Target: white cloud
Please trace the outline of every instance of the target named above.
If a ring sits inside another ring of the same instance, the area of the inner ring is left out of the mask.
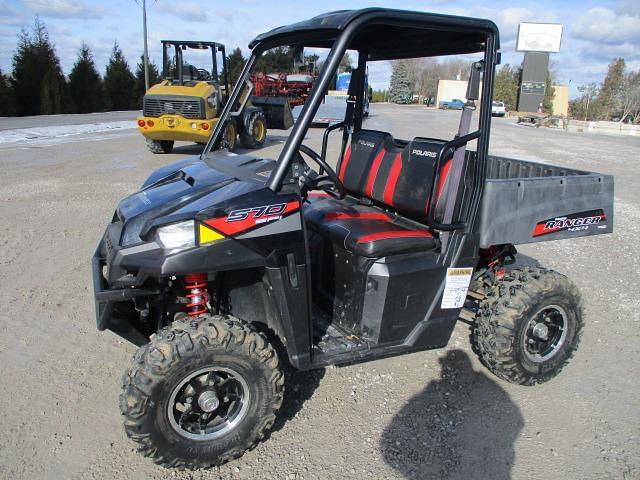
[[[64,18],[81,18],[85,19],[94,18],[99,18],[104,14],[104,10],[99,7],[87,6],[83,1],[61,0],[24,0],[25,7],[32,11],[35,14],[43,17]]]
[[[549,0],[514,0],[489,3],[479,0],[377,0],[377,5],[492,19],[500,27],[503,63],[520,64],[523,55],[515,51],[515,39],[519,23],[523,21],[564,23],[565,27],[561,53],[552,55],[554,71],[560,81],[573,85],[602,80],[612,59],[619,56],[624,57],[629,69],[640,69],[640,0],[594,0],[587,5],[579,0],[560,2]],[[75,60],[81,41],[85,40],[93,50],[97,66],[102,72],[116,38],[133,69],[142,51],[141,10],[133,0],[0,0],[0,67],[5,71],[11,71],[11,61],[20,27],[31,29],[34,14],[40,15],[46,23],[66,74]],[[239,45],[247,55],[247,43],[256,35],[279,25],[296,22],[323,12],[347,7],[338,0],[302,4],[293,0],[278,1],[277,5],[259,0],[236,0],[229,4],[215,4],[194,0],[187,0],[183,3],[165,0],[148,0],[149,44],[151,58],[159,65],[161,58],[159,39],[169,38],[201,38],[225,43],[229,50]],[[382,86],[383,78],[388,76],[388,68],[374,69],[370,73],[370,81],[376,87]],[[371,0],[353,0],[347,8],[357,8],[371,5]]]
[[[16,8],[4,2],[0,2],[0,11],[3,13],[0,16],[0,25],[4,25],[12,27],[20,27],[25,25],[25,23],[31,23],[32,17],[26,12],[22,9]]]
[[[501,18],[497,20],[503,28],[507,28],[509,29],[516,28],[521,22],[529,20],[532,16],[531,11],[525,8],[519,7],[511,7],[501,11],[500,16]]]
[[[629,13],[624,13],[628,10],[617,12],[604,7],[595,7],[589,10],[577,19],[572,28],[573,35],[578,38],[594,42],[601,42],[607,44],[619,44],[631,41],[640,41],[640,9],[636,3],[635,14]]]
[[[162,6],[165,12],[178,17],[184,20],[189,21],[204,22],[208,20],[208,16],[207,11],[203,5],[187,2],[186,3],[178,2],[177,4],[170,6]]]

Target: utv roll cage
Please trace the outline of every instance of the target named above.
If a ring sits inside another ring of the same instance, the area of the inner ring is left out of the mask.
[[[211,151],[223,129],[224,121],[229,115],[258,57],[266,50],[285,45],[331,49],[323,68],[281,152],[267,185],[274,192],[279,191],[292,161],[298,151],[306,133],[347,49],[356,50],[358,54],[357,72],[364,72],[368,61],[391,60],[422,57],[480,53],[484,54],[482,65],[483,78],[478,130],[445,143],[438,154],[436,171],[449,153],[477,138],[477,160],[475,164],[474,181],[481,187],[474,189],[465,221],[451,224],[438,224],[430,214],[429,226],[444,231],[472,228],[478,220],[478,212],[485,176],[491,121],[491,106],[495,66],[500,63],[498,27],[490,20],[419,12],[411,12],[378,8],[368,8],[360,10],[337,11],[317,16],[309,20],[278,28],[257,36],[249,45],[252,51],[221,115],[222,119],[216,126],[202,155],[206,156]],[[349,103],[344,122],[333,127],[325,132],[324,157],[327,136],[330,131],[342,127],[344,131],[341,151],[344,152],[350,134],[356,133],[362,129],[363,95],[354,95],[354,101]],[[352,92],[364,92],[364,75],[353,75],[351,82]],[[433,40],[434,31],[438,33],[438,41]]]

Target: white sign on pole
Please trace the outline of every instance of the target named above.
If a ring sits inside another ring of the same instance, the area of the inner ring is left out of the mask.
[[[520,23],[519,28],[516,50],[522,52],[541,52],[558,53],[560,50],[563,27],[563,24],[533,23]]]

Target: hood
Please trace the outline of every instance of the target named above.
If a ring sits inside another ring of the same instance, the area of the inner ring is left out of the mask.
[[[204,81],[194,82],[193,84],[185,85],[173,84],[169,81],[165,80],[160,83],[153,86],[152,85],[145,95],[158,96],[173,96],[177,95],[182,96],[193,96],[203,98],[205,98],[213,94],[216,90],[214,86]]]
[[[198,212],[252,191],[264,188],[275,162],[271,160],[233,154],[228,152],[219,151],[209,155],[204,159],[193,157],[170,164],[155,171],[143,184],[139,191],[123,199],[117,207],[117,216],[123,224],[122,247],[140,243],[151,229],[157,226],[193,218]]]

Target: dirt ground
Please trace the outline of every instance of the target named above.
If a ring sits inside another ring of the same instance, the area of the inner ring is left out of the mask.
[[[506,118],[494,121],[492,153],[614,174],[616,185],[615,234],[521,247],[521,251],[570,276],[581,289],[586,301],[586,328],[580,350],[565,371],[550,383],[533,388],[510,385],[492,376],[479,364],[468,344],[468,327],[459,323],[448,349],[424,352],[353,366],[296,374],[288,385],[285,404],[271,437],[240,459],[215,470],[188,472],[164,470],[137,454],[124,434],[117,402],[121,377],[136,349],[109,332],[96,331],[90,271],[90,257],[119,199],[135,190],[154,167],[199,151],[184,145],[168,156],[152,156],[135,130],[73,136],[61,141],[0,144],[0,357],[3,391],[0,397],[0,477],[10,479],[266,479],[555,479],[640,479],[640,303],[639,299],[640,217],[640,139],[598,136],[518,127]],[[390,122],[407,137],[429,134],[443,124],[455,125],[457,113],[428,111],[421,107],[405,107],[403,121],[395,119],[403,107],[374,105],[369,128],[382,128]],[[316,141],[322,131],[310,134]],[[38,125],[36,121],[14,127]]]

